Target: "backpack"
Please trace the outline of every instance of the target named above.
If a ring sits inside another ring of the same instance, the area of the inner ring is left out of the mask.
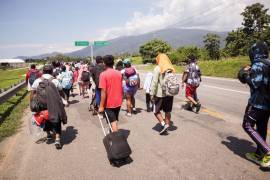
[[[137,86],[139,82],[139,78],[137,74],[130,76],[126,82],[128,86],[133,87]]]
[[[64,89],[70,89],[72,86],[72,77],[69,72],[63,72],[62,75],[63,75],[61,80],[61,84]]]
[[[93,79],[97,87],[99,84],[99,79],[100,75],[104,70],[104,66],[99,64],[95,66],[93,72],[94,72],[93,75]]]
[[[86,71],[83,71],[82,73],[81,80],[84,82],[89,82],[90,80],[90,73]]]
[[[267,66],[267,70],[266,71],[268,72],[264,72],[265,74],[266,76],[267,74],[268,80],[268,86],[267,84],[268,88],[267,86],[268,90],[270,90],[270,60],[266,59],[261,59],[258,61],[266,65]]]
[[[53,75],[55,78],[61,73],[61,69],[60,68],[56,68],[55,70],[54,68]]]
[[[188,65],[188,74],[187,78],[186,83],[192,86],[197,87],[200,85],[201,79],[201,73],[199,68],[197,64],[193,63],[192,63]]]
[[[178,94],[180,89],[180,84],[175,74],[170,70],[169,70],[165,72],[164,77],[164,82],[162,87],[163,91],[166,95],[167,96],[174,96]]]
[[[35,80],[38,78],[37,71],[31,71],[30,73],[29,80],[29,84],[32,86]]]
[[[126,68],[124,74],[127,79],[126,81],[126,85],[132,87],[134,87],[138,85],[139,79],[137,73],[136,75],[136,70],[132,67],[128,68]]]
[[[51,79],[45,79],[43,78],[41,82],[39,84],[37,88],[36,93],[32,99],[30,103],[30,108],[32,112],[39,112],[45,110],[47,110],[47,102],[46,87],[54,85],[51,81],[53,80]]]
[[[125,68],[124,74],[128,79],[131,75],[132,76],[136,74],[136,70],[132,67],[128,67],[130,68]]]

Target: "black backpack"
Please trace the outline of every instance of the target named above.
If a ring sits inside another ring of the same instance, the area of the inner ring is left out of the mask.
[[[98,85],[99,87],[99,81],[100,75],[104,70],[104,66],[99,64],[94,67],[94,70],[93,77],[94,75],[93,79],[97,87]]]
[[[81,80],[84,82],[89,82],[90,80],[90,73],[86,71],[83,71],[82,73]]]
[[[41,82],[39,84],[37,88],[36,93],[33,97],[30,102],[30,108],[32,112],[39,112],[45,110],[47,110],[47,97],[46,90],[47,86],[54,86],[54,85],[51,81],[53,80],[51,79],[45,79],[43,78]]]

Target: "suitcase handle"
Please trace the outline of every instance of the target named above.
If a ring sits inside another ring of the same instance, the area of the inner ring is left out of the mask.
[[[98,117],[103,131],[105,137],[107,135],[105,131],[105,129],[102,122],[102,117],[100,113],[98,113]],[[112,129],[111,125],[109,121],[108,116],[106,112],[104,112],[105,116],[105,118],[110,128],[111,132],[113,132]]]

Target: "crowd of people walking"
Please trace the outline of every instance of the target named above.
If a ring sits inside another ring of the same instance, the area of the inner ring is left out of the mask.
[[[44,65],[42,73],[35,69],[35,65],[31,65],[31,68],[26,76],[29,91],[31,91],[30,104],[31,109],[34,113],[33,118],[37,125],[42,125],[43,130],[47,132],[47,141],[53,141],[57,149],[61,149],[61,123],[67,123],[67,116],[64,107],[68,107],[70,103],[70,95],[73,95],[73,88],[77,87],[79,91],[79,95],[83,98],[89,97],[89,111],[93,111],[93,115],[105,113],[109,121],[112,128],[112,132],[117,132],[120,110],[124,101],[126,102],[126,117],[129,118],[137,113],[135,96],[138,90],[145,89],[145,94],[146,112],[152,112],[161,126],[160,135],[168,134],[168,129],[171,125],[171,113],[173,108],[174,96],[178,95],[180,87],[185,88],[185,95],[188,101],[188,110],[199,113],[201,106],[197,93],[197,89],[202,81],[201,77],[202,73],[197,63],[196,57],[192,55],[189,56],[187,65],[182,77],[182,82],[177,78],[174,67],[166,54],[160,53],[156,58],[156,65],[153,72],[148,72],[145,76],[140,75],[138,71],[130,59],[122,59],[115,60],[112,55],[107,55],[103,57],[99,56],[95,57],[95,62],[88,63],[84,62],[75,62],[69,63],[57,62],[53,62],[49,65]],[[270,62],[268,59],[268,48],[265,42],[258,42],[251,47],[250,53],[251,65],[240,70],[238,77],[242,83],[247,83],[251,90],[251,96],[245,112],[243,124],[243,128],[257,145],[256,152],[247,153],[246,158],[257,163],[264,167],[270,167],[270,146],[266,143],[267,131],[267,125],[270,114],[270,99],[269,94],[270,80]],[[145,77],[143,83],[141,83],[142,77]],[[162,111],[165,113],[163,116]]]

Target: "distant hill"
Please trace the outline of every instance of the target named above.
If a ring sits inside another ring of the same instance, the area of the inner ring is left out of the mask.
[[[60,54],[64,54],[63,53],[55,52],[52,53],[48,53],[35,56],[19,56],[15,58],[24,59],[44,59],[48,57],[52,57]]]
[[[196,29],[187,29],[172,28],[168,29],[165,29],[144,34],[136,36],[132,36],[120,37],[115,39],[109,40],[109,45],[102,47],[94,47],[94,56],[99,55],[112,54],[131,53],[139,52],[139,47],[148,41],[156,38],[164,40],[168,42],[172,47],[176,48],[182,46],[195,45],[201,47],[203,46],[203,37],[208,33],[213,33],[217,34],[221,37],[222,41],[221,45],[224,47],[224,40],[227,36],[227,32],[216,32],[204,30]],[[89,46],[80,50],[64,54],[70,56],[77,56],[81,57],[90,56],[91,52]]]
[[[149,41],[156,38],[161,39],[167,42],[174,48],[182,46],[194,45],[199,47],[203,47],[203,37],[208,33],[213,33],[218,34],[221,38],[221,45],[223,48],[225,44],[224,40],[227,36],[227,32],[218,32],[205,30],[195,29],[188,29],[170,28],[160,30],[140,35],[134,36],[125,36],[109,40],[109,45],[102,47],[94,47],[94,56],[101,55],[111,54],[116,55],[114,54],[131,53],[135,53],[139,52],[139,47]],[[72,57],[83,57],[90,56],[91,52],[90,47],[87,47],[82,49],[68,53],[63,54]],[[52,52],[54,53],[50,53],[34,56],[19,56],[15,58],[26,59],[30,58],[35,59],[43,59],[49,57],[55,56],[63,53],[56,52]]]

